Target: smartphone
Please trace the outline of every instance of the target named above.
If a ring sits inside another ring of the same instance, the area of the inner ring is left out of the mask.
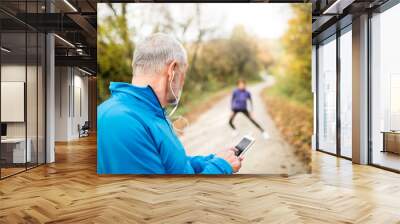
[[[243,156],[246,151],[254,144],[255,140],[255,139],[251,137],[246,135],[241,140],[235,147],[237,150],[235,154],[238,157]]]

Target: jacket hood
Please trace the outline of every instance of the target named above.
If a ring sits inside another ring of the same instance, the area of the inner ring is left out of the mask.
[[[145,87],[135,86],[131,84],[122,82],[111,82],[109,88],[112,96],[118,96],[122,95],[132,99],[136,103],[141,103],[157,115],[165,118],[165,110],[159,101],[157,96],[154,91],[149,85]]]

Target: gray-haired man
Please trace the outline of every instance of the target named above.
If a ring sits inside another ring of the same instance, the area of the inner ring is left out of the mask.
[[[186,52],[182,45],[175,39],[165,34],[158,33],[150,36],[136,46],[132,65],[134,70],[132,84],[124,83],[110,83],[110,89],[112,96],[98,107],[98,174],[105,174],[230,174],[239,170],[241,165],[240,159],[234,155],[234,148],[227,148],[214,155],[188,157],[183,147],[166,117],[164,108],[168,105],[172,105],[176,109],[184,82],[186,72],[188,65]]]

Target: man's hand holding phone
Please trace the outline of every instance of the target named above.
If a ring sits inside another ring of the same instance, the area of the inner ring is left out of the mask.
[[[226,160],[232,167],[234,173],[238,172],[241,167],[241,161],[243,160],[244,156],[248,149],[252,146],[255,141],[255,139],[250,136],[246,135],[241,140],[235,147],[225,149],[216,154],[216,156],[220,157]]]
[[[229,148],[227,148],[217,153],[216,152],[216,156],[222,158],[228,162],[231,166],[233,170],[234,173],[238,172],[241,167],[241,163],[242,159],[237,156],[236,157],[236,153],[237,149],[233,147]]]

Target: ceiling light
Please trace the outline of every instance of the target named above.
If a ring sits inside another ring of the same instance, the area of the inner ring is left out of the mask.
[[[342,14],[344,9],[346,8],[354,2],[356,0],[337,0],[327,8],[322,14],[326,15],[327,14]]]
[[[84,49],[78,48],[77,47],[76,51],[78,55],[88,55],[82,50]]]
[[[2,47],[1,46],[1,51],[3,51],[7,53],[10,53],[12,51],[6,48]]]
[[[68,0],[64,0],[65,4],[67,4],[74,12],[78,12],[78,11]]]
[[[78,71],[79,70],[84,73],[90,76],[93,75],[91,73],[78,67]]]
[[[75,45],[74,45],[70,42],[60,36],[56,34],[53,35],[68,45],[73,48],[75,48]]]

